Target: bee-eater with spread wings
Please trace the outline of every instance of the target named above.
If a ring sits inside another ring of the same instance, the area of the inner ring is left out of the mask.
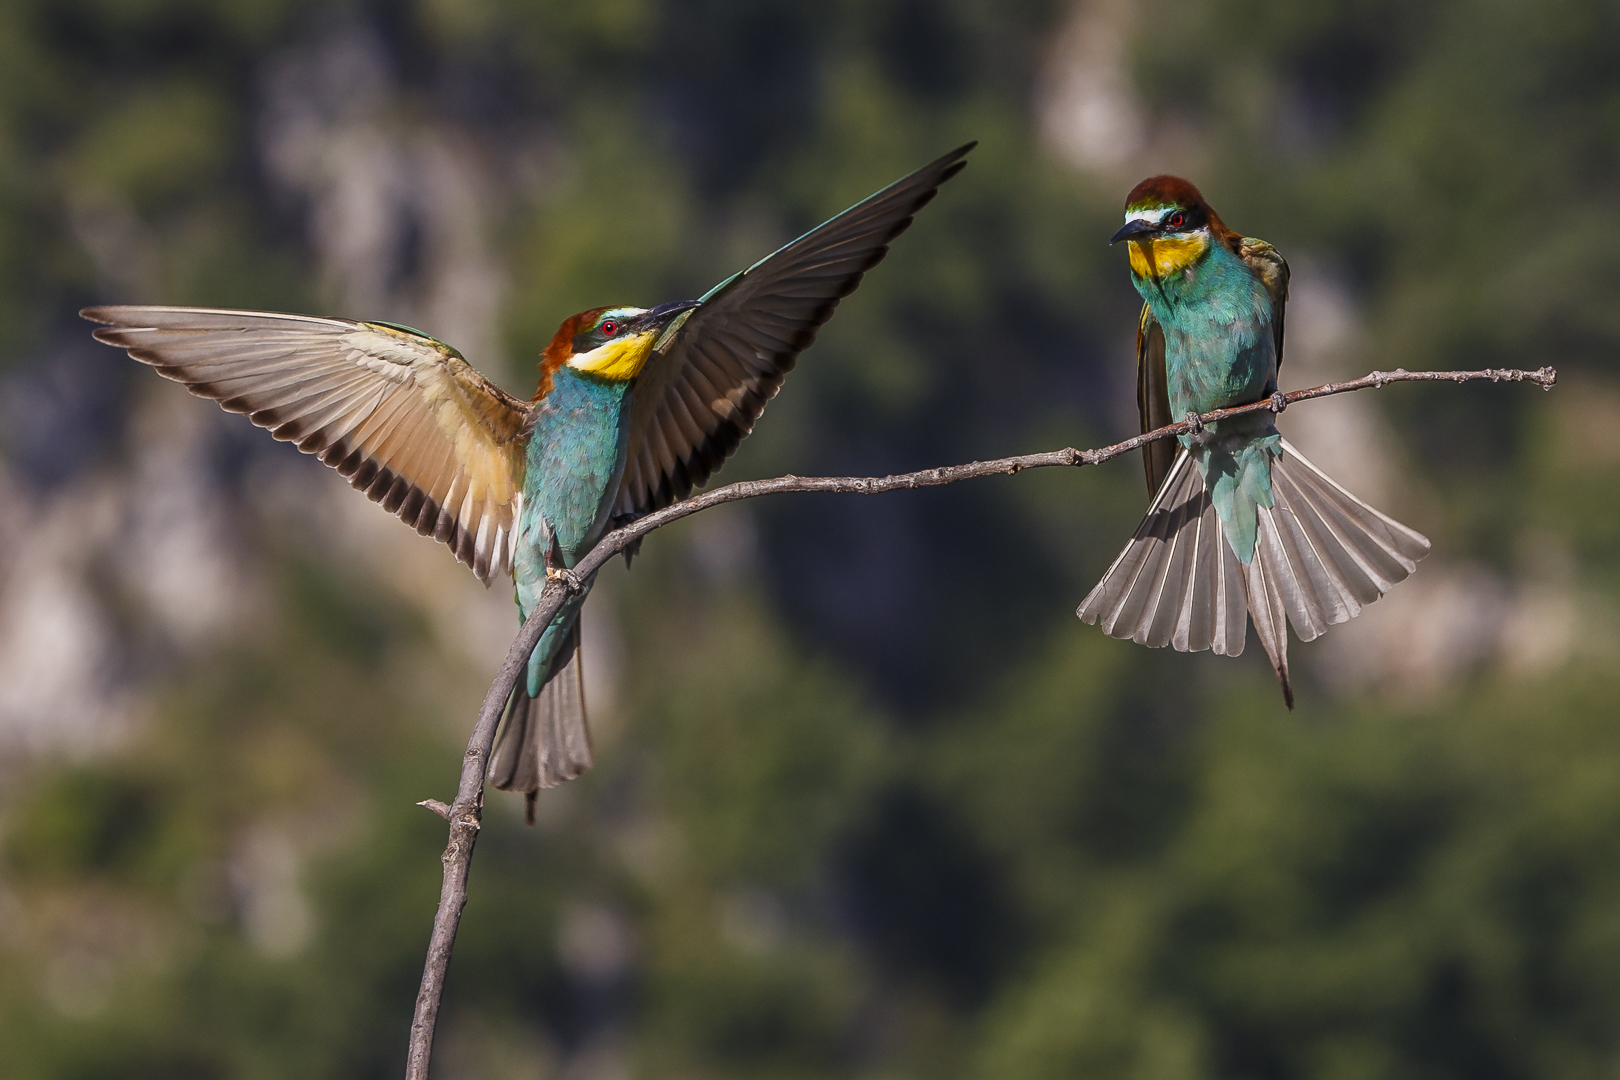
[[[1256,411],[1179,436],[1180,448],[1162,439],[1144,447],[1151,508],[1130,542],[1078,609],[1078,616],[1109,634],[1148,645],[1234,656],[1243,652],[1248,614],[1277,674],[1287,706],[1294,707],[1286,654],[1288,620],[1304,642],[1355,616],[1412,572],[1431,546],[1426,538],[1363,503],[1321,472],[1278,434],[1272,411]],[[1145,300],[1138,329],[1138,399],[1144,432],[1192,415],[1258,401],[1275,394],[1282,350],[1289,267],[1270,244],[1232,232],[1190,183],[1174,176],[1156,176],[1140,182],[1127,198],[1125,222],[1110,242],[1126,241],[1134,286]]]
[[[941,186],[962,168],[970,143],[894,183],[689,302],[586,310],[564,321],[541,358],[538,391],[529,403],[510,396],[475,371],[455,349],[416,330],[392,324],[256,312],[145,306],[94,306],[81,314],[100,324],[96,339],[127,349],[132,357],[320,459],[419,532],[443,542],[487,584],[500,571],[514,575],[519,612],[527,618],[551,573],[576,565],[615,520],[638,517],[684,497],[709,477],[746,437],[803,349]],[[578,661],[581,595],[570,598],[543,635],[513,696],[491,770],[496,786],[526,792],[532,814],[534,792],[580,775],[593,764]]]

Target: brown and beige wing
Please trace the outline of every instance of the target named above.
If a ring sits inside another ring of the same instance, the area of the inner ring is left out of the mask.
[[[209,398],[338,470],[351,484],[417,530],[444,543],[487,584],[496,572],[510,572],[519,515],[529,407],[484,379],[451,347],[422,335],[389,325],[273,313],[155,306],[107,306],[84,309],[83,317],[106,325],[94,332],[97,340],[127,349],[130,355],[199,396]]]
[[[1142,432],[1146,433],[1177,421],[1170,413],[1167,383],[1164,333],[1148,306],[1144,303],[1139,321],[1137,340],[1137,392]],[[1161,439],[1143,446],[1145,471],[1150,499],[1157,494],[1174,461],[1180,445],[1171,439]]]
[[[708,479],[750,431],[787,374],[844,297],[851,294],[944,183],[963,168],[963,157],[977,144],[969,143],[904,177],[712,289],[696,309],[671,326],[633,391],[628,455],[615,516],[628,519],[648,513],[684,497]]]

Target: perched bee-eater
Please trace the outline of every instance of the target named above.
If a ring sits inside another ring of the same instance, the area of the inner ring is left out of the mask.
[[[1179,448],[1162,439],[1144,448],[1151,508],[1130,542],[1078,609],[1078,616],[1109,634],[1152,646],[1236,656],[1244,649],[1247,611],[1276,672],[1288,708],[1294,707],[1287,660],[1287,619],[1304,642],[1353,617],[1412,572],[1431,546],[1426,538],[1372,508],[1332,481],[1278,434],[1273,411],[1259,411],[1210,424],[1179,437]],[[1141,182],[1128,195],[1124,223],[1110,243],[1127,242],[1133,283],[1145,302],[1137,328],[1138,402],[1144,432],[1217,409],[1260,401],[1277,393],[1289,275],[1287,264],[1271,245],[1229,230],[1192,184],[1174,176],[1155,176]]]
[[[710,477],[750,431],[803,349],[941,186],[962,168],[970,143],[894,183],[689,302],[589,309],[564,321],[539,362],[539,389],[529,403],[510,396],[474,370],[453,347],[403,325],[268,313],[171,307],[94,306],[81,314],[103,324],[94,337],[128,350],[132,357],[320,459],[418,531],[443,542],[487,584],[499,571],[513,574],[520,615],[527,618],[549,577],[576,564],[614,522],[634,519],[684,497]],[[541,638],[514,693],[490,771],[496,786],[526,792],[531,816],[535,792],[578,776],[593,764],[579,662],[581,594],[570,598]]]

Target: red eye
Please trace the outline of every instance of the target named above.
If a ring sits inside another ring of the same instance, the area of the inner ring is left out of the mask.
[[[1177,211],[1168,219],[1167,224],[1171,229],[1180,229],[1185,223],[1185,215],[1182,211]]]
[[[614,336],[618,331],[619,327],[616,321],[612,320],[608,320],[603,323],[600,328],[602,334],[606,336]]]

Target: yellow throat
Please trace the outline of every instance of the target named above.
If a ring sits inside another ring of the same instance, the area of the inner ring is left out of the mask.
[[[630,335],[610,341],[589,352],[572,356],[567,362],[574,369],[611,381],[627,381],[639,375],[651,353],[658,331],[651,330],[638,334]]]
[[[1132,270],[1139,277],[1163,278],[1172,276],[1196,262],[1208,250],[1209,242],[1206,233],[1198,232],[1182,236],[1161,238],[1152,240],[1132,240],[1129,245],[1129,257]]]

